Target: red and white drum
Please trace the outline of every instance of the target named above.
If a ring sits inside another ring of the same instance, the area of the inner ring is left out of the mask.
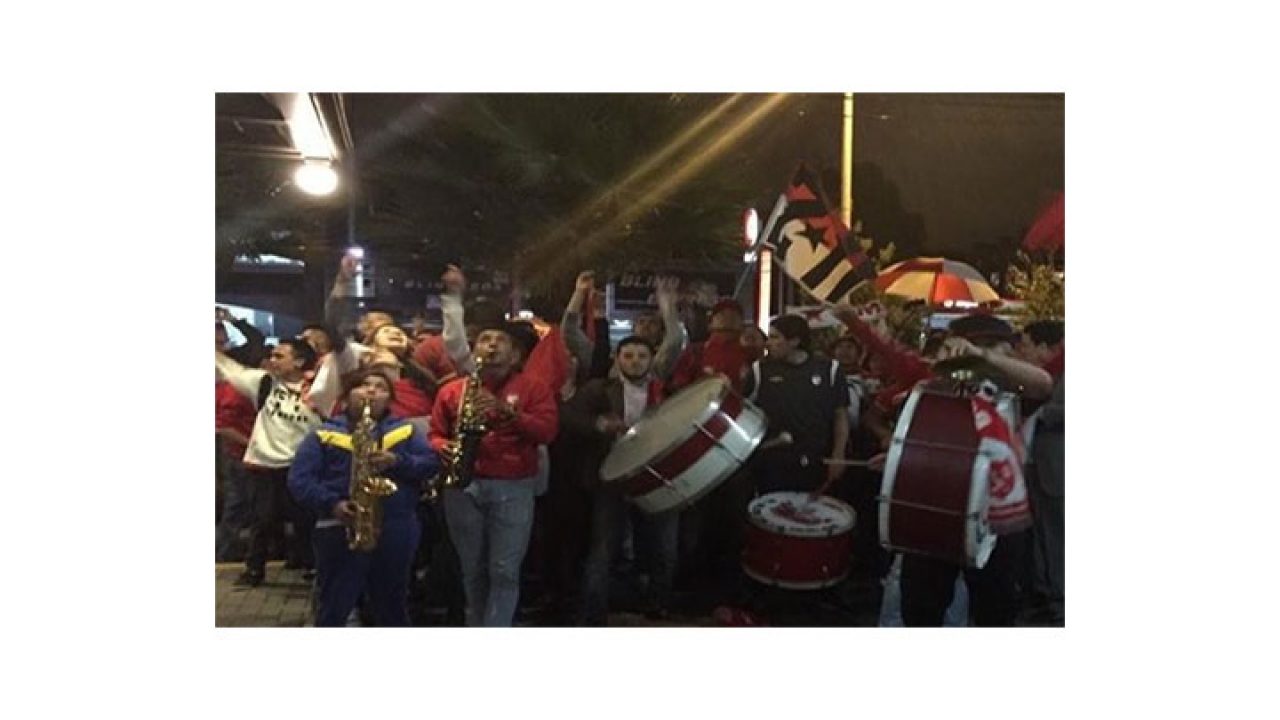
[[[768,423],[762,411],[733,390],[726,378],[715,376],[700,380],[666,400],[618,439],[601,466],[600,476],[604,485],[616,487],[645,512],[655,514],[690,505],[713,489],[736,471],[754,451],[764,437]]]
[[[936,381],[916,386],[909,395],[895,429],[891,447],[887,455],[879,502],[879,536],[885,548],[928,555],[968,567],[983,568],[997,541],[988,524],[990,456],[980,449],[981,442],[975,425],[970,393],[947,381]],[[995,393],[996,410],[1012,427],[1016,427],[1020,403],[1016,394],[1003,392]]]
[[[763,584],[790,589],[818,589],[837,584],[847,576],[850,570],[852,534],[856,516],[852,507],[836,498],[823,496],[810,501],[806,492],[775,492],[757,498],[750,503],[743,555],[743,570],[750,577]]]

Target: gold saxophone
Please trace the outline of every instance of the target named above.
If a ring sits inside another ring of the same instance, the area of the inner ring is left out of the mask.
[[[352,448],[352,465],[349,495],[356,508],[354,522],[347,528],[348,548],[354,551],[371,551],[376,548],[381,530],[382,520],[381,500],[397,491],[397,485],[390,479],[376,474],[370,463],[373,454],[379,451],[381,443],[375,432],[377,424],[371,414],[370,402],[366,400],[363,405],[362,413],[351,434]]]
[[[485,361],[484,356],[477,355],[474,359],[474,370],[466,379],[467,384],[460,403],[453,438],[448,441],[440,453],[440,472],[428,482],[422,498],[426,503],[438,500],[447,488],[463,489],[470,484],[480,441],[489,429],[483,415],[475,410],[474,406],[481,388],[481,374]]]

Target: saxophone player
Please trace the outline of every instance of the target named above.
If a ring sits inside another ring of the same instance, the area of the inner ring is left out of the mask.
[[[518,602],[520,569],[528,544],[534,517],[536,477],[539,467],[538,446],[553,441],[558,427],[558,409],[551,389],[532,375],[518,371],[524,353],[517,329],[504,322],[486,322],[476,337],[475,352],[484,360],[478,376],[481,386],[466,392],[472,378],[462,377],[440,388],[431,416],[431,444],[439,452],[458,437],[463,399],[473,398],[465,415],[482,417],[485,432],[476,449],[474,467],[459,470],[469,476],[457,487],[444,490],[443,499],[449,532],[459,557],[467,605],[466,616],[468,626],[511,626]]]
[[[308,434],[299,447],[288,477],[289,491],[319,517],[313,535],[317,572],[317,626],[343,626],[362,594],[367,593],[372,617],[378,626],[409,626],[407,602],[413,556],[419,541],[420,529],[415,510],[423,480],[436,472],[438,461],[421,430],[411,422],[393,416],[388,409],[395,396],[394,384],[385,376],[371,369],[354,375],[345,394],[345,412]],[[380,500],[380,525],[376,545],[370,550],[349,548],[348,530],[357,520],[358,508],[350,496],[353,458],[353,434],[357,431],[366,403],[376,424],[377,450],[363,458],[369,469],[392,480],[396,490]]]

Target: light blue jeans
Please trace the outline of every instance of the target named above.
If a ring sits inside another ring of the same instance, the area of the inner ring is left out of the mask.
[[[444,505],[450,536],[456,548],[462,572],[467,605],[467,626],[511,627],[518,603],[521,565],[528,546],[534,517],[535,497],[535,479],[529,478],[512,480],[476,478],[465,490],[450,489],[445,492]]]

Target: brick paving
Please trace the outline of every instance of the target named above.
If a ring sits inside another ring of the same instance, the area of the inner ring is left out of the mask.
[[[216,600],[215,627],[303,627],[311,624],[311,583],[302,579],[301,570],[284,570],[282,562],[269,562],[267,566],[264,582],[257,587],[238,587],[233,584],[244,568],[242,563],[216,563]]]

